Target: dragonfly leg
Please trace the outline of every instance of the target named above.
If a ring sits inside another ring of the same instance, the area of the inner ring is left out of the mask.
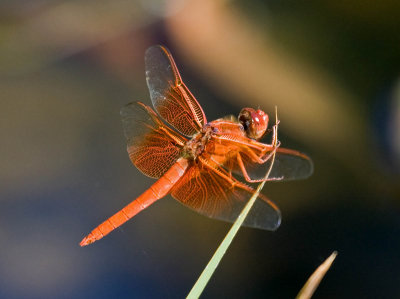
[[[276,150],[280,145],[280,141],[277,139],[278,133],[278,124],[281,122],[278,120],[277,113],[277,109],[276,112],[276,119],[275,124],[272,128],[272,132],[273,132],[272,136],[272,140],[271,144],[268,144],[263,151],[262,156],[264,156],[267,152],[267,151],[272,149],[272,153],[271,151],[267,156],[263,157],[260,156],[259,158],[261,159],[261,163],[265,163],[267,161],[275,154]]]
[[[247,154],[251,157],[253,161],[259,164],[263,164],[269,160],[275,153],[277,149],[280,145],[280,141],[277,141],[277,145],[276,146],[270,145],[266,145],[263,151],[258,155],[252,150],[250,149],[247,150]]]
[[[242,159],[240,153],[238,153],[237,156],[237,161],[243,174],[243,176],[247,182],[252,183],[254,183],[266,181],[278,181],[283,179],[283,177],[275,178],[271,178],[255,179],[251,179],[245,167]],[[274,153],[276,150],[275,148]]]
[[[260,156],[258,156],[251,150],[249,150],[250,155],[254,160],[256,162],[262,164],[266,162],[274,156],[278,147],[280,146],[280,142],[277,138],[279,120],[277,114],[277,109],[276,107],[275,116],[275,124],[272,130],[273,130],[272,141],[271,145],[267,145]],[[240,167],[244,177],[247,182],[254,183],[265,181],[278,181],[283,179],[283,177],[268,179],[270,178],[258,179],[255,180],[250,178],[244,164],[239,152],[237,155],[237,161]],[[267,156],[263,157],[269,149],[270,151]],[[269,166],[273,168],[273,165]]]

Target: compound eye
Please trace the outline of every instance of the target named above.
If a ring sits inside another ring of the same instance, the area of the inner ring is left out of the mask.
[[[241,123],[245,131],[247,132],[252,123],[251,111],[247,111],[251,108],[243,108],[240,113],[238,118],[240,123]]]
[[[247,136],[253,139],[259,139],[263,136],[267,129],[269,120],[268,116],[264,111],[260,110],[255,110],[251,108],[243,108],[239,115],[239,122],[242,124]]]

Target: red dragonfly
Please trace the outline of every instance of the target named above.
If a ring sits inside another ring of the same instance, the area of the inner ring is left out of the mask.
[[[268,131],[268,115],[261,110],[246,108],[242,109],[237,119],[231,116],[208,122],[202,108],[183,82],[170,52],[164,46],[153,46],[147,50],[145,56],[146,78],[152,103],[156,112],[150,107],[140,102],[131,103],[121,109],[123,127],[127,142],[127,150],[132,163],[144,174],[158,180],[140,196],[101,224],[82,240],[80,245],[85,246],[100,239],[158,200],[169,194],[184,205],[206,216],[231,222],[235,221],[254,189],[237,179],[238,175],[250,183],[263,181],[266,170],[271,166],[271,157],[275,152],[275,160],[268,180],[282,180],[301,179],[310,176],[314,168],[309,157],[295,150],[281,148],[275,141],[269,144],[258,141],[271,130],[273,141],[276,135],[277,125]],[[271,230],[278,229],[281,220],[280,211],[276,205],[263,195],[260,195],[244,223],[245,226]]]

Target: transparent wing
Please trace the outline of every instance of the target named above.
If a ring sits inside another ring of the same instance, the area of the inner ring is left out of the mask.
[[[228,177],[226,172],[222,169],[215,169],[206,167],[200,162],[190,167],[185,174],[174,187],[171,193],[173,197],[186,206],[205,216],[230,222],[234,222],[255,190],[254,189],[233,179]],[[276,205],[264,196],[260,195],[244,222],[244,226],[270,230],[275,230],[279,227],[281,219],[280,212]]]
[[[278,148],[273,167],[271,173],[270,177],[277,178],[281,177],[285,180],[290,180],[305,179],[309,177],[313,172],[313,164],[311,159],[306,155],[298,151],[290,149],[282,148]],[[267,168],[264,168],[264,172]]]
[[[174,61],[169,51],[164,46],[153,46],[147,50],[145,56],[146,78],[152,102],[155,109],[164,120],[179,132],[186,136],[192,136],[201,130],[201,129],[206,122],[206,118],[200,105],[182,81]]]
[[[127,141],[127,151],[132,162],[141,172],[150,177],[155,178],[161,177],[176,161],[180,156],[182,147],[186,140],[184,137],[179,135],[169,128],[160,120],[155,112],[151,108],[140,102],[134,102],[124,106],[121,110],[122,122],[124,131]]]

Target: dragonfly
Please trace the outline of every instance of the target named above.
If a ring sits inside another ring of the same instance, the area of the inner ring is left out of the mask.
[[[278,122],[268,130],[269,116],[261,109],[243,108],[237,117],[229,116],[208,122],[201,106],[184,83],[170,52],[166,47],[158,45],[148,48],[145,54],[146,79],[153,108],[141,102],[130,103],[121,109],[121,114],[124,133],[127,140],[127,149],[131,162],[145,175],[158,180],[143,193],[129,204],[95,228],[81,241],[80,246],[86,246],[102,238],[152,204],[169,194],[185,206],[201,214],[211,218],[234,222],[254,190],[248,183],[255,183],[267,180],[272,181],[280,181],[307,178],[313,173],[313,165],[311,159],[306,155],[298,151],[281,147],[276,139]],[[281,222],[281,214],[277,206],[264,195],[260,194],[243,225],[268,230],[276,230]],[[272,136],[270,143],[260,142],[267,134]],[[265,179],[265,172],[271,167],[270,175]],[[274,154],[276,159],[270,159]]]

